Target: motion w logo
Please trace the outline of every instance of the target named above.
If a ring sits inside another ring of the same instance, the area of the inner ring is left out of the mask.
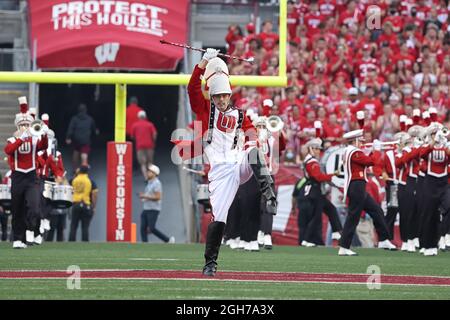
[[[95,48],[95,56],[98,63],[100,65],[106,62],[114,62],[115,60],[120,47],[120,43],[105,43]]]

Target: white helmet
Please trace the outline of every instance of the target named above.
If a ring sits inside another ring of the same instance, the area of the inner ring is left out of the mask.
[[[209,85],[209,94],[210,98],[215,95],[220,94],[232,94],[231,87],[228,76],[224,74],[219,74],[212,76],[209,80],[208,87]]]

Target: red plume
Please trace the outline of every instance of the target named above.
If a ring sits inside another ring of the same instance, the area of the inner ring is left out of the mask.
[[[363,129],[364,128],[365,120],[365,116],[364,111],[358,111],[356,115],[357,119],[360,129]]]
[[[20,97],[18,99],[20,106],[20,112],[23,113],[27,113],[28,111],[28,107],[27,98],[24,96]]]

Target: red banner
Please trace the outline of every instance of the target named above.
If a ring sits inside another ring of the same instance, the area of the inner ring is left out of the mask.
[[[183,48],[159,44],[162,38],[179,43],[185,43],[187,38],[187,16],[189,0],[170,1],[160,0],[64,0],[28,0],[31,27],[30,48],[32,48],[35,40],[37,47],[37,64],[40,69],[103,69],[166,70],[174,70],[179,60],[183,58]]]
[[[131,142],[123,143],[108,142],[107,149],[107,237],[107,241],[120,242],[129,242],[131,238],[132,197],[132,152],[133,150]]]

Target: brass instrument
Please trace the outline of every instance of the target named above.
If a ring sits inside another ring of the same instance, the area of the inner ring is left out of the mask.
[[[43,134],[43,129],[44,125],[43,121],[36,119],[30,125],[29,132],[32,136],[39,137]]]
[[[272,115],[266,119],[266,127],[268,131],[272,133],[281,131],[283,129],[284,125],[284,123],[280,117],[275,115]]]
[[[400,140],[395,140],[397,141],[391,141],[381,142],[382,150],[392,149],[390,148],[394,147],[400,143]],[[364,146],[362,147],[367,148],[371,148],[373,145],[373,143],[366,143],[362,145]]]

